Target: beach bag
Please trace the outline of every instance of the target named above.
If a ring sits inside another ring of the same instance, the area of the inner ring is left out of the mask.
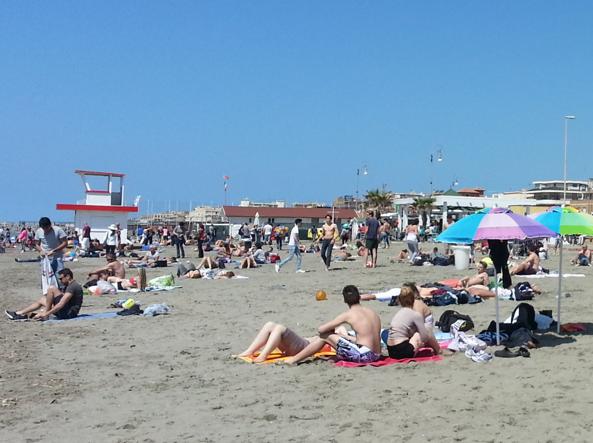
[[[514,298],[516,301],[531,300],[534,298],[533,290],[529,282],[521,282],[516,284],[514,290]]]
[[[279,261],[280,261],[280,256],[276,254],[270,254],[269,259],[270,263],[274,264],[275,263]]]
[[[463,324],[460,325],[459,330],[463,332],[470,330],[474,328],[474,324],[471,318],[467,315],[461,314],[456,311],[452,310],[446,310],[440,317],[438,322],[435,324],[444,332],[451,332],[451,325],[459,320],[463,320]]]
[[[170,274],[154,278],[148,281],[147,285],[153,287],[168,287],[173,286],[175,282],[174,280],[174,276]]]

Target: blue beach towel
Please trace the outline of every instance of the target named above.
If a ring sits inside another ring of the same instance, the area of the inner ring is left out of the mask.
[[[93,320],[109,318],[114,318],[119,317],[116,312],[101,312],[103,313],[83,314],[79,315],[71,319],[53,319],[42,322],[45,324],[59,323],[68,321],[69,322],[73,321],[88,320]]]

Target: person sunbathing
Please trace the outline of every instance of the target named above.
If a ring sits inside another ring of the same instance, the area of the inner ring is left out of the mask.
[[[344,298],[344,302],[348,305],[349,309],[329,322],[322,325],[318,328],[319,340],[314,340],[297,354],[287,359],[286,364],[296,364],[320,351],[326,343],[336,350],[337,357],[342,360],[359,363],[369,363],[379,360],[381,356],[380,336],[381,324],[379,316],[372,310],[360,305],[360,295],[358,289],[352,285],[344,286],[342,293]],[[355,336],[343,333],[338,328],[344,324],[349,324],[354,331]]]
[[[88,273],[88,280],[96,280],[100,272],[107,271],[110,276],[114,276],[124,280],[125,276],[125,267],[121,262],[117,260],[115,254],[111,253],[107,253],[105,257],[107,264],[104,266]]]
[[[231,356],[235,358],[246,357],[253,357],[258,354],[253,360],[254,363],[264,362],[272,351],[278,348],[285,357],[296,355],[308,346],[312,341],[320,340],[318,337],[304,338],[282,324],[271,322],[267,322],[261,329],[247,349],[239,354]]]
[[[537,273],[540,269],[540,260],[539,256],[537,252],[537,246],[531,245],[529,250],[529,254],[527,258],[522,262],[513,268],[510,272],[511,275],[532,275]]]
[[[396,313],[391,322],[388,337],[387,345],[389,357],[397,359],[413,358],[417,350],[426,346],[431,347],[436,355],[441,353],[440,347],[432,333],[428,331],[425,325],[423,315],[414,309],[414,303],[419,294],[418,290],[413,283],[405,283],[402,288],[399,298],[399,302],[401,309]]]
[[[590,266],[591,264],[592,255],[591,250],[589,250],[587,245],[583,245],[579,253],[575,259],[571,260],[571,264],[578,266]]]
[[[139,260],[128,260],[127,263],[129,267],[138,267],[142,266],[155,267],[156,263],[160,259],[160,255],[156,246],[150,246],[149,251],[147,251],[146,255]]]
[[[398,255],[391,260],[391,262],[395,262],[396,261],[399,263],[408,262],[409,260],[409,254],[407,249],[402,249]]]
[[[207,256],[202,259],[202,260],[196,269],[199,270],[203,268],[210,269],[215,269],[219,267],[217,259],[210,257],[212,256]]]
[[[478,285],[484,286],[488,288],[490,283],[490,279],[487,273],[487,264],[481,260],[477,265],[477,274],[473,276],[469,276],[465,277],[460,280],[460,287],[465,288]]]
[[[118,291],[123,291],[133,289],[139,289],[143,292],[146,287],[146,270],[143,268],[138,268],[138,272],[137,277],[130,277],[129,279],[116,277],[117,276],[108,276],[107,281],[115,285]]]

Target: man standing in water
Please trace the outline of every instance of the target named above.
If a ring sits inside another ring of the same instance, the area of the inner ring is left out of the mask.
[[[335,241],[335,239],[338,234],[338,230],[337,225],[333,223],[332,216],[328,214],[325,218],[325,222],[322,226],[322,236],[321,249],[320,254],[325,266],[326,271],[329,271],[331,260],[332,252]]]

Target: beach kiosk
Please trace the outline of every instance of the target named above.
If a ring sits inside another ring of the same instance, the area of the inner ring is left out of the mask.
[[[77,170],[74,172],[81,177],[85,192],[85,199],[74,204],[58,203],[55,209],[75,212],[74,222],[76,230],[80,233],[84,225],[88,224],[91,228],[91,239],[104,239],[110,225],[120,225],[122,243],[127,242],[127,235],[128,213],[138,213],[138,206],[125,206],[124,201],[124,174],[118,173]]]

